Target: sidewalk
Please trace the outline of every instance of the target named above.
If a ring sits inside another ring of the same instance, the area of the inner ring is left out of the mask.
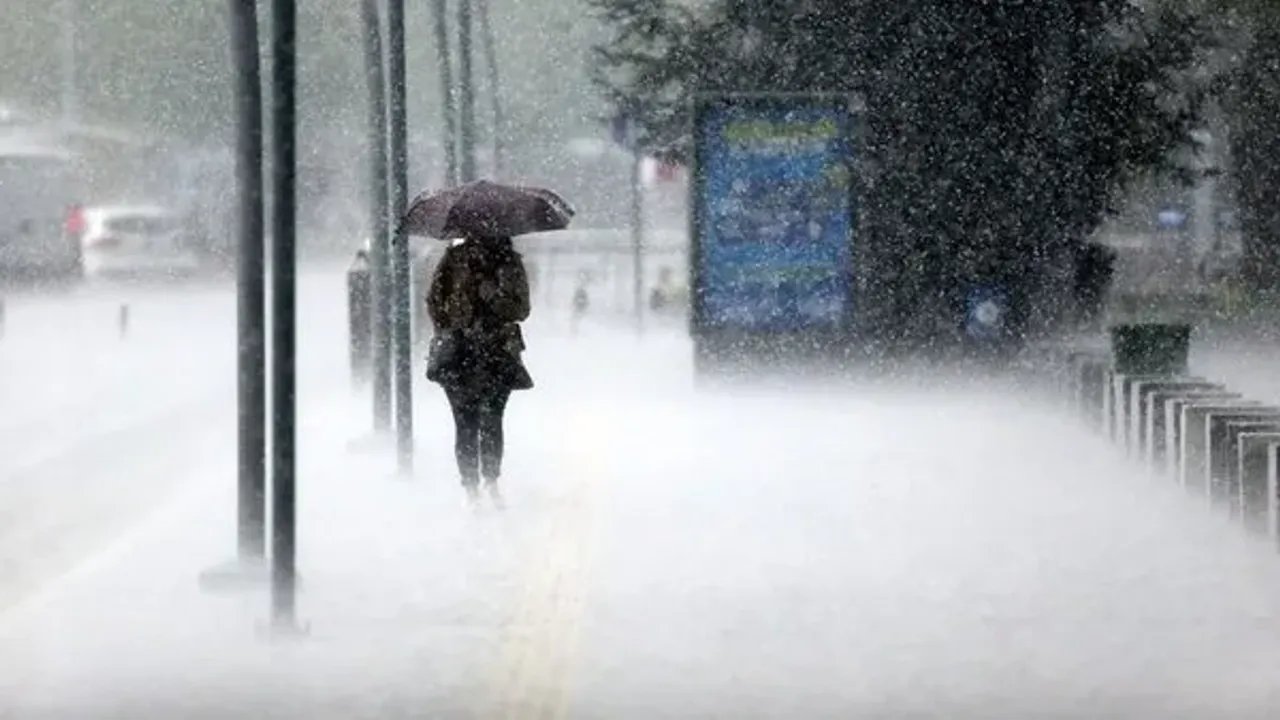
[[[1271,551],[1168,487],[1153,483],[1068,418],[975,388],[884,387],[694,392],[689,381],[687,347],[679,339],[608,337],[532,337],[530,362],[540,387],[511,401],[507,510],[468,511],[454,483],[446,410],[435,387],[422,387],[419,399],[419,464],[414,480],[396,478],[389,453],[369,455],[350,446],[367,428],[367,404],[339,390],[304,394],[299,500],[302,639],[266,639],[267,594],[208,596],[196,585],[199,571],[229,558],[233,504],[227,465],[200,467],[189,492],[127,537],[0,620],[0,718],[362,718],[947,717],[952,718],[1267,717],[1280,707],[1268,669],[1280,665],[1280,564]]]
[[[227,560],[234,547],[233,456],[199,468],[181,496],[71,573],[0,617],[0,717],[98,718],[263,716],[268,717],[527,717],[526,708],[552,706],[563,696],[558,676],[570,660],[546,661],[564,647],[563,627],[573,621],[572,592],[580,592],[579,571],[592,456],[601,446],[591,442],[590,410],[560,402],[528,402],[538,394],[524,394],[512,402],[511,433],[510,511],[467,509],[453,469],[449,415],[438,388],[423,383],[418,392],[419,463],[413,479],[398,478],[390,451],[365,448],[370,416],[367,397],[352,398],[339,377],[325,384],[317,370],[303,383],[302,396],[320,396],[301,408],[299,487],[301,620],[311,626],[306,637],[292,641],[265,638],[268,603],[266,590],[227,596],[207,594],[198,587],[199,571]],[[566,359],[558,369],[539,368],[542,394],[575,397],[581,382],[554,387],[591,367]],[[549,433],[528,432],[545,424]]]
[[[198,585],[199,572],[229,559],[234,549],[234,495],[224,486],[231,467],[206,467],[187,494],[69,576],[10,613],[0,628],[0,717],[374,717],[384,701],[396,707],[463,707],[492,643],[476,629],[501,626],[507,572],[529,529],[497,524],[497,517],[467,515],[454,488],[440,481],[396,479],[387,460],[345,450],[357,432],[346,407],[322,414],[312,409],[301,448],[300,523],[301,619],[313,628],[308,637],[267,642],[268,596],[265,589],[227,595],[207,594]]]

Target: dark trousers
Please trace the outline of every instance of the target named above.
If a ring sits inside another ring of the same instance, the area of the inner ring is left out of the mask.
[[[477,394],[446,386],[445,390],[452,410],[456,428],[455,453],[462,483],[466,485],[476,485],[482,475],[489,482],[495,481],[500,477],[504,450],[503,417],[511,391],[507,389],[497,389]]]

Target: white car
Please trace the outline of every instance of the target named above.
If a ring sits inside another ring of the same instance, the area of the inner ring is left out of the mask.
[[[81,236],[82,267],[86,277],[184,277],[197,273],[201,267],[201,256],[191,245],[179,217],[162,207],[139,205],[134,206],[116,205],[87,207],[82,209],[78,224]]]

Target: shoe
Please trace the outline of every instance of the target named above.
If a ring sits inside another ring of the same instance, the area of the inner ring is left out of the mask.
[[[501,509],[505,509],[505,501],[498,484],[496,480],[488,480],[485,484],[485,488],[491,500],[496,508]]]
[[[478,485],[474,483],[468,483],[463,485],[466,493],[468,506],[473,509],[477,509],[479,507],[481,499]]]

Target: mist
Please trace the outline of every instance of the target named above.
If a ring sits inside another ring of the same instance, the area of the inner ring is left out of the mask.
[[[502,240],[478,233],[408,239],[408,287],[380,277],[375,258],[403,238],[377,197],[361,3],[325,0],[298,3],[297,317],[251,317],[266,334],[294,321],[297,365],[267,351],[266,391],[286,365],[296,382],[296,537],[276,520],[277,494],[251,500],[267,520],[255,552],[246,511],[246,461],[279,478],[279,442],[247,460],[246,327],[235,86],[226,1],[6,0],[0,51],[0,718],[927,718],[1274,717],[1280,699],[1267,669],[1280,663],[1280,496],[1280,380],[1276,380],[1274,144],[1268,134],[1280,83],[1269,54],[1278,18],[1254,4],[1141,3],[745,2],[730,0],[469,0],[491,23],[494,63],[475,19],[473,147],[448,130],[445,99],[461,100],[457,0],[446,3],[453,85],[442,87],[433,2],[405,3],[409,199],[451,187],[448,147],[493,182],[553,191],[574,207],[569,228],[518,234],[512,247],[532,310],[515,335],[534,387],[507,393],[501,487],[468,487],[457,402],[425,375],[449,329],[428,311],[428,294],[454,248]],[[1263,418],[1245,431],[1206,416],[1204,437],[1180,437],[1192,391],[1143,405],[1142,383],[1202,383],[1225,408]],[[391,404],[395,339],[376,302],[409,298],[408,457]],[[296,541],[296,613],[282,621],[274,563],[282,535]],[[264,79],[272,68],[271,2],[257,2]],[[263,437],[281,437],[279,398],[269,395]],[[267,194],[265,246],[272,248],[277,199]],[[1235,454],[1243,432],[1259,435],[1258,455]],[[1156,462],[1154,413],[1170,425]],[[1178,475],[1198,452],[1204,478]]]

